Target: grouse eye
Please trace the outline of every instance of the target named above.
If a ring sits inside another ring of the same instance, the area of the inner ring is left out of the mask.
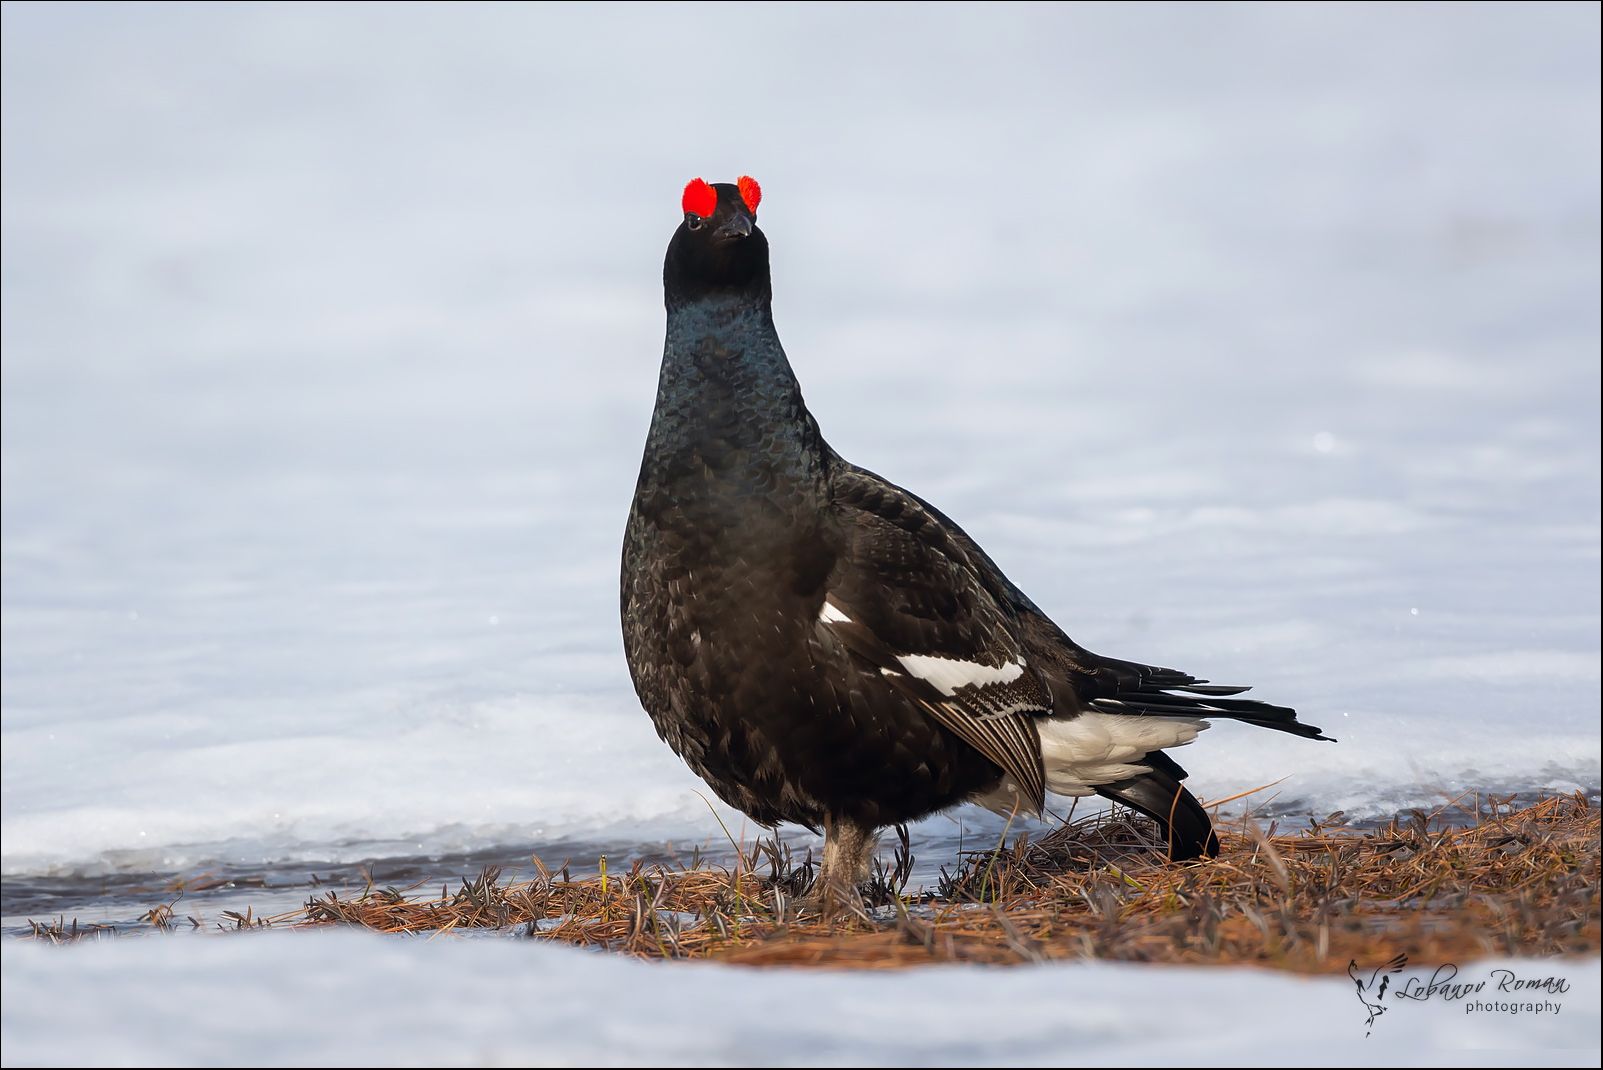
[[[692,212],[686,213],[686,223],[689,230],[695,231],[700,229],[704,221],[702,217]]]

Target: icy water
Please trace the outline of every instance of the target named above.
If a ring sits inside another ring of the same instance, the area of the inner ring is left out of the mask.
[[[554,870],[565,869],[576,878],[597,873],[601,858],[671,864],[681,856],[670,844],[613,844],[559,843],[444,856],[378,857],[356,864],[306,861],[254,867],[223,864],[188,874],[109,872],[99,877],[15,877],[5,880],[0,935],[31,936],[35,924],[103,930],[105,936],[147,935],[162,932],[146,917],[155,906],[172,907],[172,932],[202,932],[239,927],[244,919],[270,919],[297,912],[310,898],[336,892],[346,896],[370,888],[414,889],[419,896],[444,885],[454,892],[460,883],[494,866],[510,878],[525,879],[535,874],[530,855],[538,856]],[[727,848],[713,860],[732,859],[733,851]]]
[[[701,786],[656,737],[631,693],[618,638],[615,569],[662,346],[659,265],[685,179],[754,173],[764,184],[781,334],[822,429],[839,451],[936,501],[1080,642],[1109,654],[1176,666],[1295,706],[1342,742],[1324,745],[1221,724],[1180,755],[1200,795],[1218,798],[1272,781],[1283,812],[1377,819],[1469,789],[1595,789],[1599,782],[1599,98],[1596,8],[1026,9],[978,23],[949,8],[916,20],[763,6],[741,20],[752,47],[715,70],[664,55],[693,42],[673,9],[414,9],[391,21],[360,8],[60,9],[5,8],[0,780],[4,928],[59,914],[126,927],[187,881],[177,914],[298,906],[314,873],[342,884],[451,880],[484,864],[726,850]],[[957,838],[932,821],[914,851],[937,872]],[[686,122],[685,100],[732,100],[729,122]]]
[[[577,841],[502,846],[471,852],[418,855],[375,855],[355,863],[306,859],[263,866],[222,862],[181,873],[111,869],[95,875],[17,875],[0,880],[0,933],[13,936],[32,934],[32,923],[77,922],[84,928],[104,928],[107,936],[157,933],[144,915],[162,903],[173,907],[175,933],[235,928],[239,922],[225,913],[263,918],[297,911],[310,897],[336,891],[344,895],[369,887],[409,889],[423,895],[445,884],[454,891],[460,882],[495,866],[509,879],[527,879],[537,874],[530,857],[537,857],[549,869],[580,877],[596,874],[605,858],[614,871],[640,861],[647,865],[735,865],[739,858],[735,845],[727,840],[686,846],[671,842]],[[957,820],[936,817],[915,827],[912,833],[913,864],[907,891],[935,888],[944,868],[955,869],[963,857],[1023,832],[1038,836],[1053,826],[1050,822],[1029,820],[1012,823],[982,811]],[[780,836],[798,860],[821,849],[820,838],[794,829]],[[882,836],[882,857],[889,863],[896,843],[893,833]],[[738,839],[741,851],[751,856],[754,830],[748,829]]]

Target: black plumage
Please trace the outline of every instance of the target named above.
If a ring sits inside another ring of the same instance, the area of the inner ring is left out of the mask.
[[[656,403],[623,548],[621,603],[626,654],[638,694],[661,736],[720,797],[764,825],[789,821],[827,832],[822,879],[845,886],[863,877],[874,830],[977,798],[999,809],[1040,810],[1047,790],[1103,794],[1148,814],[1162,825],[1176,860],[1217,852],[1208,814],[1181,784],[1187,774],[1161,748],[1188,742],[1206,718],[1228,718],[1317,739],[1326,738],[1287,708],[1235,697],[1247,689],[1212,685],[1181,672],[1100,657],[1077,645],[1021,592],[962,529],[918,496],[842,459],[826,443],[805,404],[773,324],[767,240],[756,224],[756,183],[687,186],[684,218],[669,244],[664,267],[667,331]]]

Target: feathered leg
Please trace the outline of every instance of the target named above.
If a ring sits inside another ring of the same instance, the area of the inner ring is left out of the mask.
[[[813,905],[827,917],[862,910],[862,901],[859,889],[869,876],[871,856],[876,840],[873,829],[857,823],[848,818],[825,817],[825,841],[821,865],[810,896]]]

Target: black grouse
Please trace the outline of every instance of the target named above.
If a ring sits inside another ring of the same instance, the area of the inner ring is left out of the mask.
[[[1156,819],[1176,860],[1215,854],[1219,845],[1206,812],[1181,783],[1187,774],[1163,749],[1190,743],[1212,718],[1229,718],[1314,739],[1327,738],[1285,707],[1235,697],[1248,688],[1212,685],[1179,671],[1101,657],[1076,644],[1026,596],[964,531],[928,502],[835,454],[807,408],[773,323],[768,242],[756,223],[761,188],[746,176],[734,184],[689,182],[663,267],[667,326],[657,397],[622,552],[621,609],[625,647],[634,685],[659,734],[723,800],[765,826],[789,821],[826,833],[818,889],[847,893],[866,877],[875,830],[972,800],[1002,811],[1041,811],[1046,793],[1106,796]]]

